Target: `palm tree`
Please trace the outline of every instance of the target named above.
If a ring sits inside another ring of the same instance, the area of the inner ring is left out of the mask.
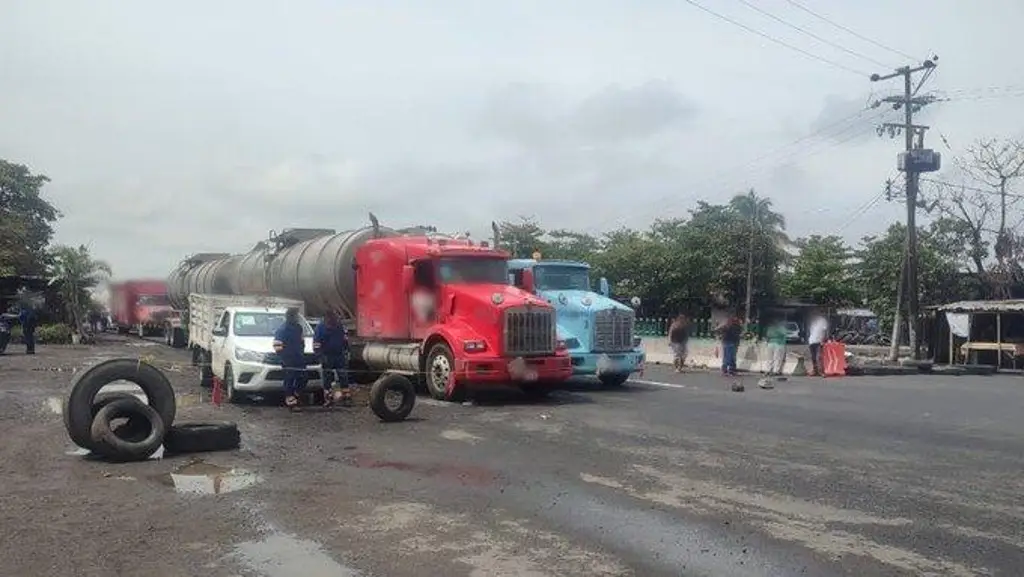
[[[757,235],[767,235],[774,243],[779,250],[784,252],[785,246],[791,243],[785,232],[785,220],[784,216],[772,210],[772,201],[768,198],[758,196],[754,189],[750,189],[747,193],[734,196],[729,203],[729,207],[739,216],[741,221],[749,224],[749,240],[747,269],[745,318],[747,325],[751,322],[755,241]]]
[[[59,291],[71,317],[75,332],[79,332],[82,326],[83,304],[88,301],[88,289],[93,288],[112,274],[111,267],[105,261],[94,259],[86,245],[76,247],[65,245],[58,245],[51,251],[52,259],[49,285],[59,285]]]

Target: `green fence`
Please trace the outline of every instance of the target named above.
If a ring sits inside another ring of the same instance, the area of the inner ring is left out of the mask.
[[[642,337],[667,337],[668,333],[668,329],[672,321],[672,318],[637,318],[635,322],[635,335]],[[692,320],[691,333],[691,337],[700,338],[710,338],[714,337],[711,318]],[[744,337],[750,339],[759,334],[760,329],[757,325],[753,324],[745,331]]]

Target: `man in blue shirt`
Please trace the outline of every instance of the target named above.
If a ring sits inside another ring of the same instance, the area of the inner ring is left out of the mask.
[[[349,343],[345,328],[335,312],[331,311],[326,314],[323,322],[318,325],[313,338],[313,350],[320,355],[323,374],[324,404],[328,406],[339,400],[345,407],[352,404],[351,385],[348,373],[348,363]],[[333,384],[336,379],[339,390],[333,390]]]
[[[21,308],[19,316],[19,321],[21,325],[23,334],[23,338],[26,348],[26,354],[31,355],[35,355],[35,332],[37,325],[37,316],[35,310],[30,306],[26,305]]]
[[[287,407],[297,407],[299,399],[298,395],[304,389],[306,382],[305,342],[302,326],[299,321],[299,312],[297,308],[291,307],[286,310],[285,322],[276,330],[274,338],[274,348],[281,360],[284,371],[283,387],[286,395],[285,401]]]

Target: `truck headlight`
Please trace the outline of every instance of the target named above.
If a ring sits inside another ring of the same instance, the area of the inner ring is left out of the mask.
[[[464,351],[469,352],[482,352],[486,350],[486,342],[481,340],[470,340],[464,342]]]
[[[235,356],[237,360],[244,362],[264,363],[267,355],[264,353],[246,349],[236,348],[235,351]]]

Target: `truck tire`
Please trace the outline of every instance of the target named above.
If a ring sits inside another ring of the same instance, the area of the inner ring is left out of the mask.
[[[199,369],[199,386],[202,388],[208,388],[212,387],[213,379],[213,374],[211,364],[211,358],[208,352],[199,349],[195,349],[198,351],[198,358],[197,365]]]
[[[127,421],[114,429],[115,434],[119,437],[133,442],[137,442],[145,439],[149,432],[150,426],[145,420],[137,415],[132,415],[127,418]],[[121,399],[130,399],[140,403],[145,404],[140,399],[133,394],[117,392],[119,393],[98,394],[92,406],[93,421],[98,412],[104,407],[108,405],[112,402]]]
[[[519,387],[526,397],[536,400],[544,399],[550,396],[553,390],[552,386],[547,386],[543,384],[526,384]]]
[[[113,399],[99,410],[90,426],[90,432],[94,453],[109,460],[120,462],[140,461],[147,459],[159,449],[163,442],[166,430],[164,422],[156,410],[134,398]],[[147,426],[147,436],[137,441],[120,436],[111,426],[113,420],[118,418],[143,419]]]
[[[167,454],[178,454],[233,450],[240,447],[240,433],[236,424],[232,422],[195,422],[191,423],[182,423],[169,428],[164,438],[164,447]]]
[[[386,373],[377,380],[371,387],[369,395],[369,406],[376,416],[385,422],[397,422],[405,420],[415,406],[416,398],[416,392],[413,383],[404,375],[397,373]],[[391,399],[397,395],[399,403],[393,403]]]
[[[602,384],[607,387],[621,387],[630,379],[630,373],[605,373],[598,377]]]
[[[102,387],[115,381],[124,380],[138,385],[146,395],[149,406],[156,410],[165,425],[173,423],[176,411],[175,393],[165,374],[151,364],[132,358],[108,359],[88,367],[75,375],[71,383],[71,390],[63,405],[63,416],[65,427],[71,440],[78,446],[95,452],[91,431],[93,416],[92,407]]]
[[[186,344],[184,336],[184,331],[179,327],[169,327],[166,329],[170,334],[170,346],[174,348],[184,348]]]
[[[436,400],[453,400],[458,391],[453,391],[454,395],[449,395],[447,391],[447,384],[454,371],[454,355],[446,342],[439,342],[430,349],[425,362],[425,380],[428,393]]]
[[[233,373],[233,367],[229,364],[225,364],[224,371],[224,377],[223,381],[224,385],[224,392],[226,400],[232,404],[237,404],[242,400],[242,396],[235,388],[235,377]]]

